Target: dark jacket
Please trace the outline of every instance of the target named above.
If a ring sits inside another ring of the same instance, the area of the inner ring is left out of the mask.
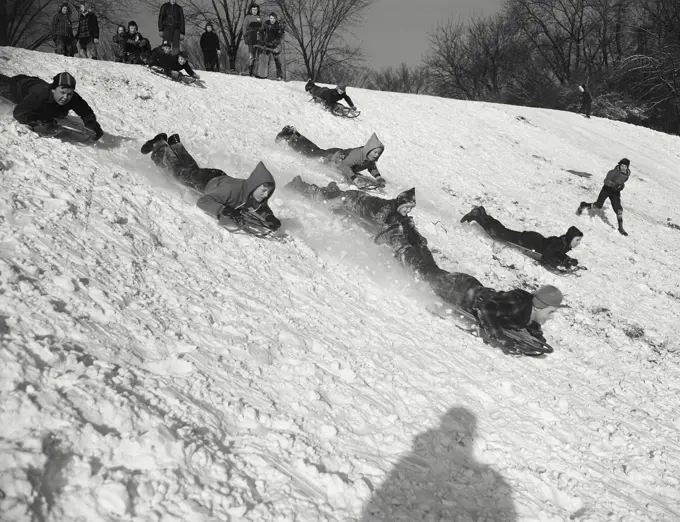
[[[577,261],[566,254],[571,250],[571,243],[574,238],[583,236],[583,233],[577,228],[571,225],[566,234],[559,236],[555,236],[545,237],[539,233],[535,232],[523,232],[519,234],[519,238],[518,245],[533,251],[541,255],[543,261],[548,264],[554,266],[561,266],[568,267],[578,265]]]
[[[61,7],[57,13],[54,17],[52,23],[52,34],[54,38],[61,37],[73,38],[73,32],[72,23],[70,17],[71,10],[69,6],[67,14],[62,14]]]
[[[259,40],[267,47],[274,48],[281,44],[284,32],[282,25],[277,21],[272,24],[270,20],[266,20],[259,31]]]
[[[200,39],[200,47],[203,52],[213,52],[220,49],[220,44],[218,35],[214,31],[210,32],[206,30],[202,35]]]
[[[159,32],[164,30],[164,27],[170,27],[175,29],[179,29],[181,35],[185,35],[185,20],[183,8],[176,3],[174,5],[169,2],[164,3],[159,10],[158,27]]]
[[[97,16],[91,12],[87,12],[87,13],[79,15],[79,20],[76,38],[80,40],[99,39],[99,26]]]
[[[581,97],[582,104],[586,104],[592,102],[592,96],[589,90],[585,87],[583,87],[582,98]]]
[[[341,94],[337,91],[337,88],[320,87],[313,85],[309,92],[313,96],[322,100],[326,106],[332,106],[344,99],[350,107],[354,107],[353,101],[351,100],[346,91]]]
[[[502,329],[518,330],[528,328],[535,337],[543,337],[541,326],[530,320],[533,306],[533,294],[520,289],[515,289],[507,292],[498,292],[492,291],[487,293],[488,297],[475,304],[478,319],[483,327],[497,337],[502,335]]]
[[[133,33],[127,32],[126,37],[126,51],[133,53],[139,53],[150,48],[150,42],[139,32]]]
[[[374,149],[380,149],[384,151],[384,146],[375,133],[374,133],[363,147],[351,149],[345,149],[335,153],[330,162],[333,165],[347,178],[350,179],[363,170],[368,170],[373,177],[381,176],[376,164],[377,160],[373,161],[367,159],[367,155]]]
[[[275,191],[275,182],[272,175],[263,163],[260,161],[247,179],[240,179],[231,177],[225,174],[210,180],[206,186],[205,193],[197,202],[197,206],[210,215],[217,218],[222,223],[224,210],[253,210],[269,223],[277,220],[268,205],[268,200]],[[270,193],[267,199],[259,203],[252,198],[253,191],[264,183],[274,183],[274,189]]]
[[[618,191],[623,190],[625,184],[628,180],[630,176],[630,169],[625,173],[620,170],[618,166],[608,172],[606,176],[604,181],[604,185]]]
[[[23,75],[19,75],[10,78],[10,90],[11,100],[17,104],[13,113],[15,119],[23,124],[32,125],[41,122],[51,122],[56,119],[64,118],[72,110],[81,117],[85,126],[101,135],[101,128],[94,113],[85,100],[76,92],[66,105],[61,106],[54,102],[50,85],[40,78]]]
[[[263,25],[262,18],[260,14],[260,9],[258,5],[253,3],[249,7],[246,13],[243,24],[243,37],[246,45],[254,45],[258,44],[258,33]],[[257,7],[257,14],[255,15],[251,14],[252,7]]]

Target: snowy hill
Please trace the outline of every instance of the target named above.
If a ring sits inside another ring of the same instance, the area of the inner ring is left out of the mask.
[[[621,123],[561,112],[358,90],[349,92],[363,114],[353,121],[334,118],[309,102],[300,82],[280,83],[203,72],[208,90],[174,84],[139,67],[1,48],[0,73],[30,73],[47,79],[64,69],[72,73],[107,133],[136,138],[112,149],[88,148],[37,137],[12,119],[10,106],[0,105],[0,416],[0,517],[4,521],[370,521],[382,509],[391,512],[384,520],[527,521],[671,521],[680,519],[680,375],[678,246],[680,215],[679,138]],[[363,232],[282,189],[296,175],[325,184],[334,177],[328,169],[274,144],[275,133],[289,123],[323,146],[359,146],[375,131],[388,148],[379,162],[391,195],[416,185],[418,205],[413,215],[444,269],[467,272],[497,289],[555,284],[564,291],[567,304],[545,328],[557,351],[543,360],[507,357],[426,310],[436,298],[399,268]],[[279,216],[303,223],[288,242],[271,242],[226,232],[194,205],[196,197],[157,171],[139,149],[142,142],[158,132],[177,132],[199,162],[245,178],[261,159],[278,179],[272,207]],[[575,224],[586,234],[573,256],[589,268],[578,277],[558,277],[489,239],[476,227],[458,224],[460,217],[480,202],[509,226],[559,235]],[[622,196],[627,238],[618,235],[609,203],[603,217],[573,214],[580,200],[594,201],[606,172],[623,156],[631,159],[632,176]]]

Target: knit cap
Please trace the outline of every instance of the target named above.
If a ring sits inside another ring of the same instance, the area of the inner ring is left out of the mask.
[[[533,295],[532,303],[534,307],[541,309],[551,306],[558,308],[562,302],[563,296],[562,292],[554,286],[550,285],[545,285],[537,290]]]
[[[416,205],[415,191],[415,187],[414,187],[399,194],[395,199],[397,208],[405,204],[409,204]]]
[[[60,86],[64,86],[69,87],[75,89],[76,85],[76,81],[74,77],[70,73],[66,72],[62,72],[54,76],[51,84],[50,85],[52,89],[54,89]]]
[[[630,165],[630,160],[627,158],[622,158],[618,163],[619,165],[623,164],[629,167]]]

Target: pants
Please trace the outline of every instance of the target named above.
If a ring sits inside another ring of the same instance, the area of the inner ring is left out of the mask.
[[[529,231],[517,231],[506,228],[501,222],[488,215],[484,215],[476,218],[475,220],[492,238],[514,244],[540,253],[543,249],[543,245],[545,241],[545,237],[537,232]]]
[[[167,40],[171,44],[172,48],[172,54],[177,55],[180,51],[180,29],[168,26],[164,26],[163,31],[163,41]]]
[[[267,74],[269,70],[269,64],[272,57],[273,57],[275,64],[276,71],[276,75],[277,79],[282,77],[282,67],[281,62],[279,57],[279,53],[275,53],[272,51],[267,50],[263,52],[267,61]]]
[[[55,37],[55,53],[66,56],[73,56],[72,49],[72,38],[65,36],[59,36]]]
[[[621,225],[623,209],[621,202],[620,190],[616,190],[606,185],[604,185],[601,190],[596,201],[593,203],[582,203],[580,208],[592,208],[601,209],[608,198],[611,202],[613,210],[616,212],[619,223]]]
[[[210,71],[219,72],[219,60],[217,50],[212,50],[210,51],[203,51],[205,71]]]
[[[428,279],[433,290],[442,300],[471,314],[476,315],[476,308],[483,302],[489,299],[496,293],[494,289],[488,288],[483,286],[480,281],[468,274],[462,273],[451,273],[442,269],[438,269],[431,273]]]
[[[310,140],[296,131],[289,133],[285,133],[282,131],[277,137],[276,141],[285,140],[291,148],[305,156],[314,159],[321,159],[323,163],[330,163],[336,159],[335,157],[337,153],[344,149],[336,148],[323,149],[319,147]]]
[[[200,192],[204,192],[208,182],[214,178],[224,175],[225,173],[219,169],[199,168],[196,162],[184,147],[182,143],[176,143],[171,146],[165,141],[155,143],[154,149],[151,154],[152,161],[159,167],[169,170],[173,175],[177,179],[182,183]]]
[[[79,57],[84,58],[97,59],[97,46],[92,38],[85,38],[83,39],[79,39],[77,42],[78,53]]]
[[[260,49],[255,47],[255,45],[248,45],[249,57],[249,76],[253,76],[254,72],[254,68],[255,68],[258,62],[261,53]]]
[[[591,100],[587,101],[583,101],[581,105],[580,112],[585,114],[588,117],[590,117],[592,102]]]
[[[0,75],[0,98],[4,98],[10,101],[12,96],[11,93],[11,85],[10,83],[11,77],[1,74]]]

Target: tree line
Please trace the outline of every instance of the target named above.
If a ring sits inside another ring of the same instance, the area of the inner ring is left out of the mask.
[[[680,133],[680,0],[505,0],[500,13],[460,23],[450,20],[431,29],[429,50],[420,65],[384,68],[368,67],[363,49],[352,36],[352,29],[360,23],[366,11],[377,0],[267,0],[259,2],[263,15],[274,10],[285,27],[286,57],[289,78],[310,78],[323,83],[344,82],[356,87],[567,110],[575,109],[579,99],[577,85],[587,84],[593,94],[593,114],[640,124],[670,133]],[[252,0],[182,0],[188,23],[198,34],[209,20],[222,40],[226,69],[236,69],[242,61],[242,22]],[[35,48],[49,40],[49,20],[60,4],[52,0],[0,0],[0,44]],[[128,0],[99,0],[96,5],[102,23],[115,23],[132,4]],[[143,0],[150,6],[160,7],[160,0]]]

